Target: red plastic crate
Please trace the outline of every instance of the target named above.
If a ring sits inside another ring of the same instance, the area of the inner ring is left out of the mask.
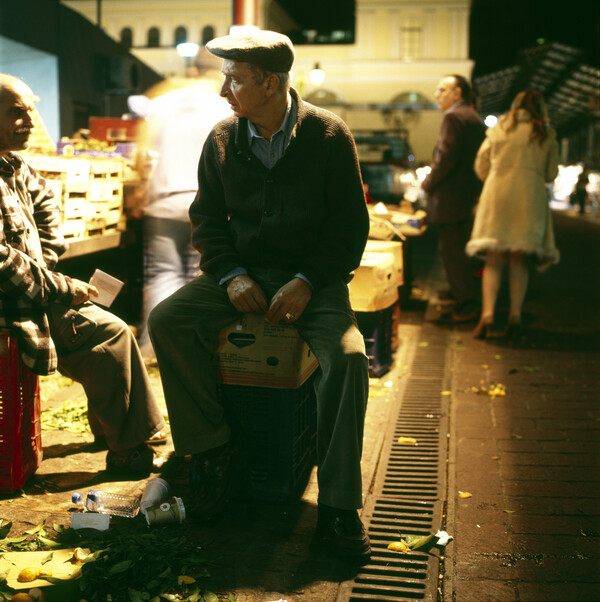
[[[6,332],[0,332],[0,493],[12,493],[23,486],[28,478],[34,473],[41,463],[43,454],[41,435],[39,381],[38,377],[25,367],[20,358],[17,347],[17,340]]]

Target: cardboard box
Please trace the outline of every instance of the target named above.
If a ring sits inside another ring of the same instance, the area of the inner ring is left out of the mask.
[[[396,285],[400,287],[404,284],[403,251],[403,243],[394,241],[368,240],[366,245],[365,252],[393,253],[394,259],[394,263],[396,278]]]
[[[370,218],[369,239],[384,240],[382,241],[391,240],[395,235],[394,227],[388,215],[376,215],[370,211]]]
[[[109,158],[116,159],[130,159],[134,157],[136,152],[137,146],[136,142],[126,142],[113,144],[106,149],[90,149],[76,141],[63,140],[58,142],[56,151],[58,155],[71,156],[80,156],[88,159],[92,158],[105,159]]]
[[[419,210],[414,213],[408,213],[400,211],[391,211],[390,214],[392,224],[406,234],[411,229],[419,232],[423,227],[427,213],[423,210]]]
[[[353,309],[360,312],[371,312],[383,310],[394,304],[399,298],[395,265],[393,253],[371,252],[364,252],[360,266],[355,270],[354,277],[349,284],[350,301]]]
[[[215,358],[215,365],[218,381],[222,383],[277,388],[296,388],[302,385],[318,366],[316,358],[306,343],[292,325],[282,324],[273,325],[265,321],[263,314],[246,314],[219,333],[219,344]]]

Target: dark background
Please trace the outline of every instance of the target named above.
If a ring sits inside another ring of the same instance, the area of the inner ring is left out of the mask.
[[[518,54],[520,50],[533,47],[537,44],[557,42],[582,49],[585,53],[585,63],[594,66],[600,66],[600,0],[480,0],[473,0],[470,23],[470,56],[475,62],[474,77],[505,68],[517,63]]]

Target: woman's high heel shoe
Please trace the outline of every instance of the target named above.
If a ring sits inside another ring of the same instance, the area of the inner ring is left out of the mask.
[[[520,317],[510,317],[505,331],[505,337],[511,340],[515,340],[519,338],[522,334],[522,326]]]
[[[493,320],[481,318],[479,322],[475,328],[473,332],[473,336],[478,339],[488,339],[492,338],[492,330]]]

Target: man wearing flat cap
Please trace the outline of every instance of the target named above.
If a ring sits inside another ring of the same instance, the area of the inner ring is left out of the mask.
[[[292,322],[319,360],[316,387],[318,424],[317,439],[319,499],[316,540],[326,540],[342,555],[364,557],[370,553],[370,543],[357,512],[362,505],[361,460],[364,419],[368,395],[368,361],[363,340],[350,305],[347,285],[362,256],[370,226],[354,142],[346,125],[334,114],[304,102],[288,82],[295,51],[288,37],[273,32],[257,31],[248,35],[219,37],[206,45],[211,53],[223,59],[221,96],[228,101],[234,115],[215,125],[204,146],[198,168],[198,192],[190,208],[193,245],[200,251],[202,275],[159,304],[150,315],[149,328],[161,373],[176,454],[191,455],[190,482],[201,511],[210,516],[227,496],[236,448],[218,396],[212,361],[220,330],[246,313],[263,313],[268,323]]]

